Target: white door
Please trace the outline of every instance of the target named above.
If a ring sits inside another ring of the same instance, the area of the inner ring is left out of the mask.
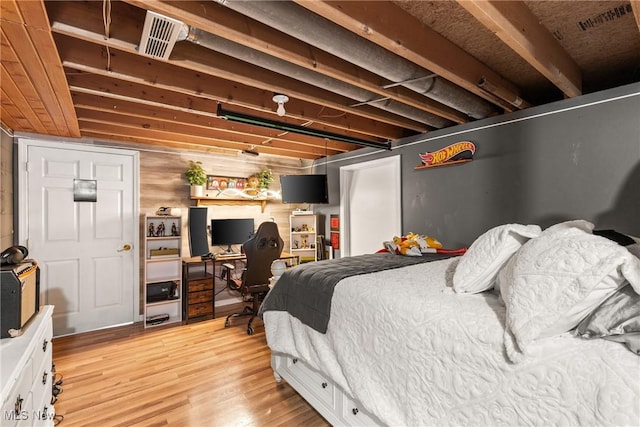
[[[40,266],[41,303],[54,305],[53,325],[56,336],[78,333],[132,322],[138,318],[139,306],[138,248],[137,182],[138,160],[137,153],[130,151],[21,139],[19,143],[20,183],[19,195],[20,217],[20,242],[29,248],[29,254]]]
[[[341,230],[341,256],[353,256],[375,252],[383,248],[383,242],[401,234],[402,221],[401,214],[401,189],[400,156],[392,156],[386,158],[340,167],[340,210],[342,219]]]

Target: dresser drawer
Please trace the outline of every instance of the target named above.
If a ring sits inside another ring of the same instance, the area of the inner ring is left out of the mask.
[[[188,314],[189,318],[194,317],[209,315],[213,314],[213,302],[206,302],[208,303],[189,304],[188,309]]]
[[[188,285],[188,292],[195,292],[209,290],[213,290],[213,282],[212,278],[202,278],[204,279],[189,280]]]
[[[342,416],[344,419],[346,425],[357,426],[377,426],[381,424],[375,421],[373,417],[368,414],[359,404],[345,394],[343,394],[342,411]]]
[[[53,380],[51,376],[52,360],[52,320],[53,306],[48,305],[40,307],[40,312],[32,319],[21,336],[0,341],[0,387],[1,391],[0,396],[1,411],[0,426],[52,426],[54,411],[51,401]]]
[[[49,371],[51,370],[52,351],[52,325],[48,324],[46,328],[43,329],[42,333],[37,335],[35,339],[36,343],[32,356],[33,362],[33,372],[32,381],[36,382],[40,381],[41,376],[43,369]]]
[[[210,304],[213,300],[213,292],[214,291],[210,290],[209,291],[193,292],[189,293],[189,304],[193,304],[204,303],[209,302]]]
[[[51,365],[48,370],[44,369],[39,370],[40,374],[33,386],[32,390],[33,402],[32,418],[34,426],[41,426],[50,425],[54,415],[54,409],[51,403],[51,399],[53,380],[54,380],[51,374]]]
[[[17,426],[19,421],[30,421],[32,416],[32,409],[33,402],[31,390],[33,383],[33,358],[29,358],[24,366],[20,376],[2,404],[1,422],[0,425],[4,426]]]
[[[319,373],[308,366],[298,359],[288,359],[287,368],[290,373],[306,385],[311,393],[328,407],[332,408],[336,408],[336,390],[334,384],[327,380]]]
[[[38,346],[35,352],[37,356],[33,360],[33,373],[34,375],[32,392],[34,396],[34,404],[39,405],[42,400],[44,395],[51,395],[52,387],[52,371],[52,346],[50,340],[46,346],[46,350],[42,353],[44,346]],[[35,407],[33,411],[42,411],[43,408]]]

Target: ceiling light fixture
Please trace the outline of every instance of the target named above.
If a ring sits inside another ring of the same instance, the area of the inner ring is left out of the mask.
[[[217,116],[231,121],[285,131],[291,132],[299,134],[328,139],[381,149],[390,150],[391,148],[390,144],[371,141],[361,139],[342,135],[320,130],[316,130],[309,128],[297,125],[265,119],[260,117],[230,111],[222,109],[221,103],[217,106]]]
[[[289,97],[285,95],[281,94],[275,94],[272,99],[278,106],[276,111],[278,115],[282,117],[286,114],[286,111],[284,107],[284,104],[289,101]]]

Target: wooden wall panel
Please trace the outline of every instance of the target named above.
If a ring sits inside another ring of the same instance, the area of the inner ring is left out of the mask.
[[[8,247],[13,245],[14,234],[13,231],[13,167],[12,157],[13,149],[13,142],[11,137],[6,134],[3,130],[0,130],[0,222],[0,251]]]

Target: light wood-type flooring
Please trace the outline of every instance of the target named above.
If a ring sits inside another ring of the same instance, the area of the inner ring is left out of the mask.
[[[65,416],[60,427],[83,426],[261,426],[328,426],[327,422],[286,383],[276,384],[270,365],[270,354],[261,320],[254,321],[255,333],[250,336],[246,334],[246,317],[236,319],[229,328],[224,328],[224,317],[175,327],[170,325],[147,329],[140,324],[120,327],[53,339],[53,357],[58,377],[63,376],[63,390],[55,405],[56,413]]]

